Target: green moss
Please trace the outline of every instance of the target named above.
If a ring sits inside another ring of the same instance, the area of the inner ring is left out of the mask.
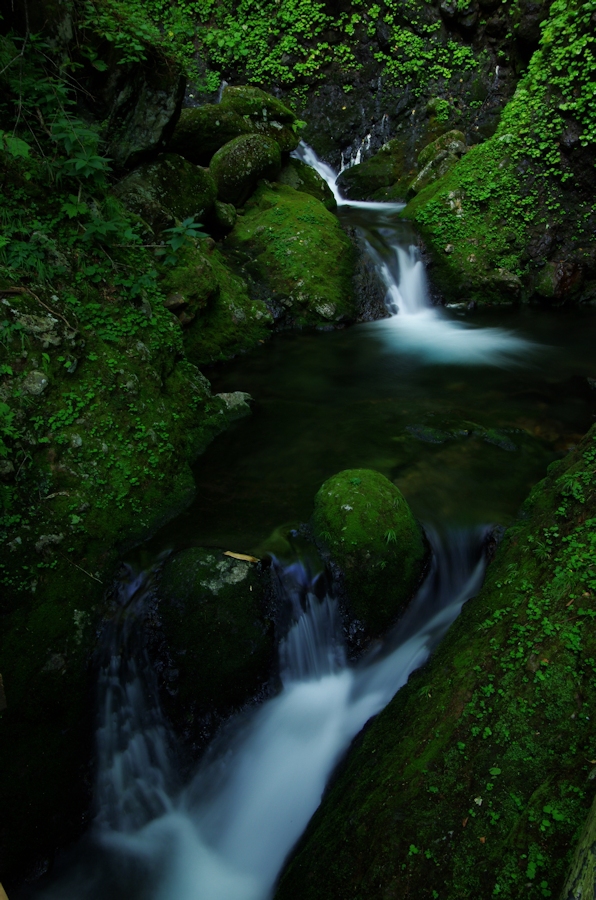
[[[240,135],[253,133],[254,129],[253,124],[232,108],[227,108],[219,104],[206,104],[196,108],[183,109],[169,146],[170,151],[181,155],[191,162],[199,165],[208,166],[215,152],[227,143]]]
[[[178,673],[177,684],[178,694],[174,706],[187,722],[196,711],[212,712],[227,705],[245,702],[268,676],[270,664],[274,655],[273,624],[266,616],[262,573],[253,564],[226,557],[219,551],[191,548],[175,555],[166,562],[161,586],[159,611],[168,652]]]
[[[338,180],[338,188],[349,198],[358,200],[379,199],[383,200],[388,199],[386,191],[391,188],[397,192],[398,198],[405,198],[407,186],[411,180],[412,175],[406,169],[404,142],[400,139],[393,139],[385,144],[374,156],[362,163],[346,169],[340,176]]]
[[[288,185],[260,185],[227,241],[225,246],[246,258],[251,276],[268,292],[272,302],[283,310],[283,323],[297,326],[322,326],[353,319],[355,314],[352,281],[354,259],[352,244],[334,216],[315,198]]]
[[[369,633],[381,634],[403,608],[420,579],[426,550],[421,531],[405,499],[397,487],[379,472],[363,469],[344,470],[325,482],[316,496],[313,526],[316,540],[326,548],[333,561],[342,571],[351,612],[362,622]]]
[[[327,183],[312,167],[297,159],[290,159],[284,167],[277,179],[278,183],[287,185],[297,190],[311,195],[323,203],[327,210],[334,211],[337,207],[337,203],[333,194]]]
[[[591,780],[596,748],[596,727],[592,714],[596,697],[596,636],[594,629],[596,582],[593,564],[596,541],[596,428],[534,489],[518,524],[507,532],[478,597],[467,604],[428,665],[418,671],[362,736],[330,790],[283,878],[276,897],[440,897],[450,900],[465,897],[502,897],[529,900],[559,895],[575,841],[593,798]]]
[[[218,198],[225,203],[232,203],[236,206],[241,206],[250,196],[259,180],[265,178],[275,179],[281,168],[281,154],[278,144],[272,139],[262,134],[252,134],[238,137],[228,143],[215,153],[211,161],[210,170],[217,184]]]

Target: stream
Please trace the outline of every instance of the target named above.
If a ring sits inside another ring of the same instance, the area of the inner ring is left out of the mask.
[[[337,332],[283,335],[248,355],[208,373],[216,390],[247,390],[256,398],[255,413],[216,440],[197,465],[197,497],[191,507],[149,541],[132,561],[119,585],[118,614],[106,630],[98,692],[99,723],[95,821],[89,836],[62,864],[53,885],[34,896],[59,900],[268,900],[285,860],[319,804],[328,779],[353,738],[428,657],[466,601],[480,590],[485,568],[484,544],[492,525],[510,523],[531,486],[542,477],[548,464],[576,442],[593,421],[594,397],[588,379],[596,376],[590,339],[593,312],[439,309],[430,304],[423,264],[408,224],[395,219],[398,205],[344,201],[337,193],[334,173],[302,145],[298,154],[328,180],[339,203],[338,215],[361,232],[387,289],[388,318]],[[278,647],[282,688],[277,695],[229,722],[188,783],[180,784],[174,740],[159,708],[156,679],[135,624],[154,594],[154,570],[165,552],[193,544],[259,554],[278,552],[287,529],[309,518],[315,493],[325,479],[343,468],[374,467],[396,482],[425,526],[433,553],[427,577],[403,616],[387,637],[354,665],[347,661],[338,606],[304,562],[291,557],[273,563],[293,623]]]

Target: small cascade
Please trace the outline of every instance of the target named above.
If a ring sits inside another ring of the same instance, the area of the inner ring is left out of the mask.
[[[480,328],[447,316],[441,308],[433,307],[430,300],[424,265],[418,247],[410,241],[404,244],[403,222],[397,220],[397,215],[406,204],[346,200],[336,186],[337,175],[327,164],[319,160],[312,148],[301,142],[294,155],[315,169],[324,179],[332,190],[341,214],[359,229],[386,289],[385,303],[390,317],[371,324],[389,349],[416,355],[424,361],[442,364],[511,366],[526,360],[528,355],[537,348],[529,342],[502,328]]]
[[[337,603],[301,563],[276,568],[291,622],[279,649],[283,686],[280,694],[232,722],[211,753],[207,754],[191,783],[180,791],[173,776],[169,736],[160,710],[153,671],[139,650],[137,618],[151,599],[151,573],[134,579],[130,572],[121,585],[122,610],[111,631],[106,632],[106,662],[100,686],[99,766],[94,850],[43,896],[49,900],[104,900],[107,882],[111,898],[132,900],[268,900],[284,861],[318,806],[330,774],[350,742],[370,717],[378,713],[427,657],[460,610],[462,604],[479,590],[484,570],[484,530],[452,533],[446,541],[430,532],[434,560],[425,582],[390,638],[355,667],[347,664]]]

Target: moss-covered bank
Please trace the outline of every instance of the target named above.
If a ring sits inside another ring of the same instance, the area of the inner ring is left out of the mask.
[[[551,467],[549,476],[534,489],[517,524],[508,530],[478,597],[468,602],[430,662],[413,676],[382,714],[357,739],[281,879],[276,897],[329,898],[419,897],[434,898],[504,897],[528,900],[558,896],[594,793],[596,660],[594,550],[596,539],[596,428],[592,430],[575,451]]]

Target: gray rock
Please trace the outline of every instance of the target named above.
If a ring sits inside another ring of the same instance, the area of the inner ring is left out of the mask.
[[[22,384],[23,391],[35,396],[40,395],[46,388],[49,382],[47,377],[44,373],[34,370],[26,376]]]

